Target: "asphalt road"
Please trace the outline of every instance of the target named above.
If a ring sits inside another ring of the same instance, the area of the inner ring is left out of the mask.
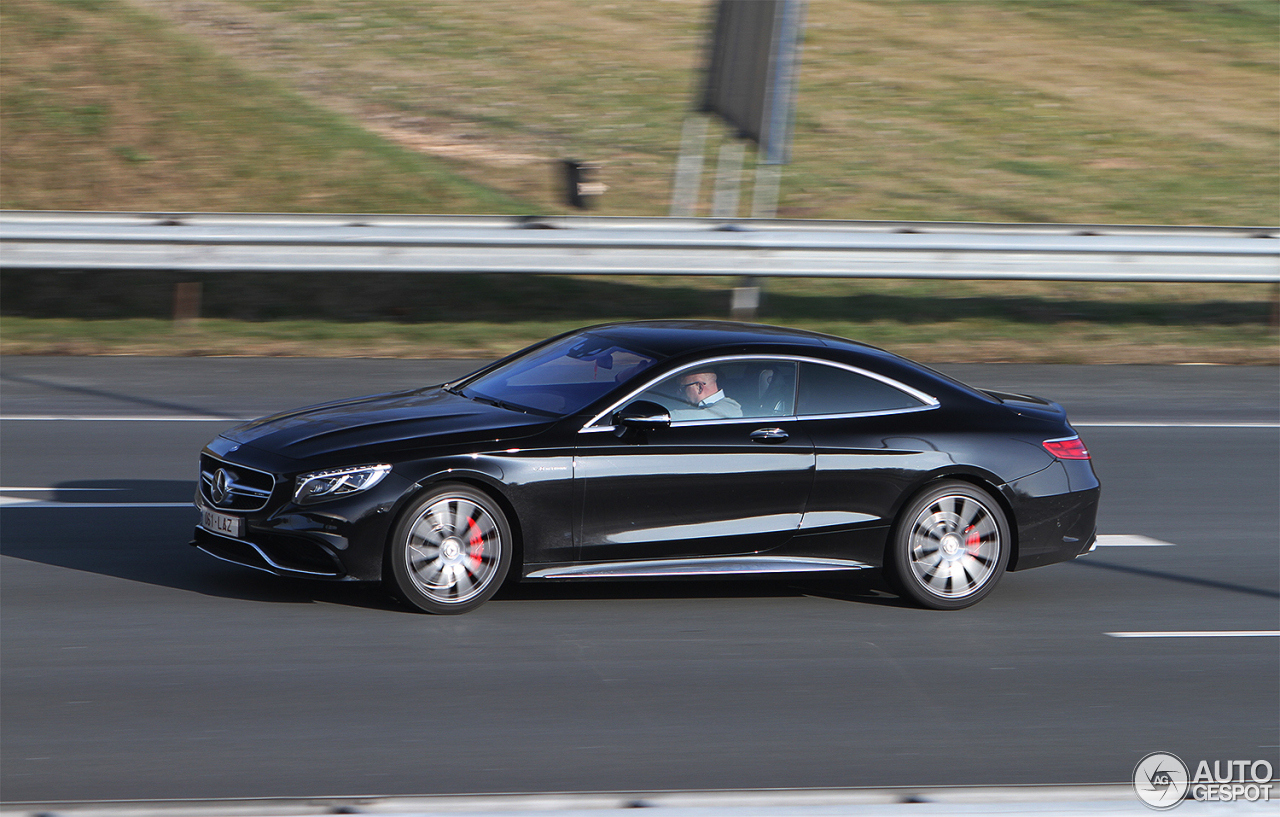
[[[331,398],[438,382],[472,367],[459,361],[7,358],[0,362],[0,626],[0,796],[5,802],[472,792],[1123,782],[1144,754],[1170,750],[1189,762],[1264,758],[1280,770],[1280,637],[1112,637],[1115,632],[1280,630],[1280,376],[1275,368],[1177,367],[953,366],[945,370],[976,385],[1035,393],[1064,402],[1093,453],[1103,487],[1102,533],[1144,535],[1169,545],[1103,548],[1072,563],[1006,576],[993,596],[967,612],[937,613],[901,606],[868,575],[851,580],[524,585],[464,617],[431,617],[404,613],[367,588],[286,581],[218,562],[186,546],[196,516],[189,502],[200,445],[235,418]]]

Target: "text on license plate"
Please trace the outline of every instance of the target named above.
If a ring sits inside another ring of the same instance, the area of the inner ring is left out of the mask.
[[[207,531],[225,536],[238,538],[242,536],[243,519],[237,517],[219,513],[206,509],[202,509],[202,521],[201,526]]]

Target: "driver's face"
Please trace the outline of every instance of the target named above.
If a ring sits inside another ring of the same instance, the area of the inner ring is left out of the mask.
[[[686,395],[693,402],[697,402],[704,397],[716,393],[716,376],[711,373],[687,374],[681,378],[681,383]]]

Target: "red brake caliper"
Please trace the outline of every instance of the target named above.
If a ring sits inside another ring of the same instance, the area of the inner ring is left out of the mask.
[[[468,518],[467,522],[470,532],[469,544],[470,548],[470,558],[473,568],[479,568],[482,562],[482,558],[484,550],[483,538],[479,528],[474,519]]]
[[[966,530],[966,547],[973,554],[981,544],[981,536],[976,530],[976,526],[972,525]]]

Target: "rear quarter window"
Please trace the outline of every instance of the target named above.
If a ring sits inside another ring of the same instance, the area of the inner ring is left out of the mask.
[[[823,415],[889,411],[916,408],[926,404],[913,396],[881,381],[845,369],[819,364],[805,363],[800,366],[797,413],[801,415]]]

